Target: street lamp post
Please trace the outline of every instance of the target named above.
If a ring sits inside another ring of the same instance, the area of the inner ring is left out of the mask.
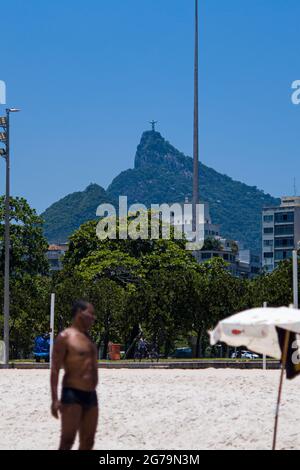
[[[1,118],[0,124],[5,130],[2,141],[5,143],[5,151],[3,148],[1,154],[6,160],[6,183],[5,206],[5,231],[4,235],[5,255],[4,282],[4,334],[5,356],[4,364],[9,365],[9,328],[10,306],[10,113],[20,111],[15,108],[8,108],[6,111],[6,119]]]

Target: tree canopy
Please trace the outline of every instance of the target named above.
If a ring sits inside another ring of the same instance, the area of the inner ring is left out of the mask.
[[[43,234],[43,221],[37,214],[35,210],[31,208],[27,201],[23,198],[10,198],[10,236],[11,240],[10,261],[11,275],[15,277],[19,277],[26,273],[30,275],[40,274],[44,275],[48,273],[49,266],[46,257],[46,252],[48,247],[48,243]],[[5,198],[1,196],[0,201],[0,272],[3,273],[4,269],[4,212]]]
[[[106,357],[108,341],[121,343],[128,352],[138,332],[142,330],[148,339],[158,344],[161,354],[168,356],[177,345],[193,345],[195,355],[204,356],[208,342],[207,331],[215,326],[218,321],[241,310],[260,306],[266,301],[271,306],[289,305],[293,301],[292,280],[292,264],[290,260],[281,263],[272,274],[264,274],[252,280],[240,279],[232,276],[225,261],[217,257],[199,265],[192,253],[186,250],[184,241],[175,239],[172,232],[170,240],[132,239],[100,240],[96,234],[97,221],[86,222],[70,237],[69,250],[65,255],[62,272],[49,275],[45,255],[47,243],[42,234],[41,220],[24,199],[12,199],[12,228],[11,316],[10,320],[11,350],[13,357],[26,357],[32,351],[34,336],[49,330],[50,292],[56,293],[56,333],[70,324],[71,318],[70,312],[73,302],[79,298],[87,299],[95,305],[97,319],[92,331],[92,336],[101,351],[102,357]],[[0,276],[0,295],[3,299],[3,276]],[[0,215],[3,220],[3,197],[0,204]],[[0,227],[0,242],[3,237],[3,222]],[[0,328],[3,329],[3,316],[1,311],[0,318]],[[3,249],[0,255],[3,270]]]

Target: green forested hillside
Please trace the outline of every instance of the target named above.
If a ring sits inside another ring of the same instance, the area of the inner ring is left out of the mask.
[[[98,185],[91,185],[84,191],[71,194],[53,205],[42,214],[45,220],[45,233],[50,242],[63,242],[82,223],[96,217],[96,209],[99,204],[112,201],[116,203],[119,195],[127,196],[129,204],[137,202],[146,204],[183,202],[187,196],[191,201],[192,189],[192,159],[181,153],[162,137],[158,132],[149,131],[143,133],[141,140],[136,152],[134,168],[123,172],[115,178],[106,191]],[[251,248],[260,251],[261,235],[261,211],[264,206],[278,204],[278,200],[258,189],[234,180],[200,163],[199,175],[201,200],[209,203],[213,222],[221,224],[222,235],[244,242]]]
[[[99,204],[109,201],[105,190],[96,184],[90,184],[84,191],[72,193],[50,206],[42,215],[45,222],[44,226],[45,234],[49,242],[54,243],[61,243],[66,242],[69,236],[83,223],[96,218],[96,210]]]
[[[138,147],[135,160],[135,168],[122,173],[112,182],[107,191],[109,196],[114,199],[120,194],[127,195],[130,203],[139,202],[149,205],[153,203],[174,202],[183,202],[187,196],[191,202],[192,192],[192,177],[193,165],[192,158],[183,155],[169,143],[157,132],[145,132]],[[234,180],[228,176],[223,175],[200,163],[199,174],[201,200],[209,203],[213,222],[221,224],[221,231],[223,235],[246,243],[250,248],[260,251],[261,237],[261,214],[263,206],[278,204],[278,200],[258,189]]]

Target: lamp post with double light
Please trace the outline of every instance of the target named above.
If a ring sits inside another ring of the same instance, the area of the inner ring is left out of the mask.
[[[0,148],[0,155],[6,160],[6,180],[5,203],[5,229],[4,235],[5,257],[4,280],[4,334],[5,356],[4,362],[7,366],[9,363],[9,328],[10,306],[10,114],[21,111],[15,108],[8,108],[6,111],[6,117],[0,117],[0,126],[3,130],[0,134],[0,142],[4,144],[5,148]]]

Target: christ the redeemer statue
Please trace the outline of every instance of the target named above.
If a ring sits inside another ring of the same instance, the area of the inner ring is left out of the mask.
[[[155,130],[155,127],[158,122],[159,121],[155,121],[154,120],[150,121],[150,123],[152,127],[152,131],[155,132],[156,128]]]

